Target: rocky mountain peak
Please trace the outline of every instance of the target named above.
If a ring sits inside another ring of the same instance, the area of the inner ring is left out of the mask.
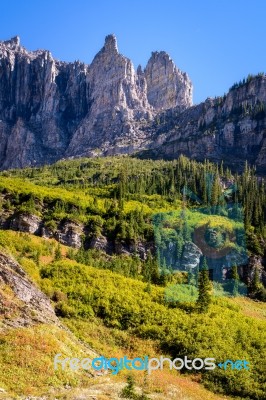
[[[156,52],[152,52],[152,53],[144,72],[147,83],[147,95],[149,103],[157,110],[173,108],[179,106],[190,107],[192,104],[192,84],[186,73],[181,72],[175,65],[173,61],[165,51]]]
[[[18,48],[20,45],[20,37],[18,36],[16,36],[14,37],[9,40],[3,42],[5,46],[10,47],[8,48],[14,49]]]
[[[137,135],[133,128],[134,123],[141,118],[147,119],[147,115],[151,115],[153,111],[151,106],[148,102],[145,90],[145,85],[139,81],[131,60],[124,56],[118,52],[116,37],[113,35],[108,35],[105,39],[105,43],[103,47],[94,58],[90,65],[87,78],[89,83],[89,100],[90,108],[87,115],[79,126],[72,139],[67,150],[67,156],[73,155],[90,155],[94,147],[101,148],[102,152],[112,151],[110,144],[123,137],[124,141],[134,146],[133,142],[137,143]]]
[[[117,40],[115,35],[114,34],[110,34],[106,36],[105,39],[104,49],[109,52],[113,52],[118,53]]]
[[[138,65],[137,70],[137,75],[142,75],[143,73],[141,65]]]
[[[201,160],[207,158],[217,162],[226,154],[230,154],[229,165],[242,163],[247,159],[263,171],[266,167],[266,144],[264,136],[266,120],[266,75],[251,78],[230,90],[226,97],[207,101],[197,106],[192,107],[192,84],[187,74],[179,69],[166,51],[154,51],[144,69],[139,66],[136,71],[130,59],[119,53],[115,35],[106,36],[104,44],[89,66],[80,62],[68,63],[55,60],[49,52],[44,50],[29,51],[20,45],[20,40],[18,36],[6,41],[0,41],[0,169],[17,168],[26,166],[48,164],[65,157],[104,155],[139,152],[145,149],[159,157],[175,158],[182,154]]]
[[[167,52],[163,51],[153,51],[151,54],[151,55],[150,59],[159,60],[165,60],[163,61],[168,62],[172,61],[172,60]]]
[[[139,66],[136,71],[130,59],[119,53],[115,35],[106,36],[103,47],[94,58],[90,66],[80,63],[68,63],[54,60],[50,53],[43,50],[29,51],[20,45],[19,36],[0,43],[0,169],[11,168],[49,163],[65,157],[81,156],[106,155],[135,152],[155,146],[159,148],[159,155],[168,158],[175,158],[181,153],[201,160],[207,157],[212,160],[219,160],[224,152],[237,155],[237,159],[247,159],[263,170],[266,164],[264,131],[265,127],[265,101],[266,97],[265,76],[252,79],[230,91],[224,100],[209,100],[200,105],[192,107],[192,84],[187,74],[179,69],[166,51],[153,51],[144,70]],[[220,129],[212,127],[219,118]],[[235,150],[237,144],[239,151]]]

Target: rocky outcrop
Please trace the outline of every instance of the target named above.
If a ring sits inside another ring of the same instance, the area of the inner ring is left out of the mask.
[[[95,249],[100,250],[109,254],[113,253],[114,249],[114,247],[112,243],[108,241],[106,237],[102,235],[97,235],[99,236],[94,236],[90,239],[88,247],[91,249]]]
[[[11,326],[15,327],[22,326],[26,326],[38,323],[50,323],[59,325],[59,322],[56,316],[48,298],[31,282],[18,263],[9,256],[1,252],[0,253],[0,306],[1,304],[0,319],[5,317],[5,313],[10,311],[10,307],[14,309],[14,313],[10,315],[3,321],[6,326]],[[9,287],[9,297],[7,298],[6,293],[8,292],[3,287]],[[9,304],[8,310],[5,308]]]
[[[168,109],[183,105],[186,108],[192,106],[192,85],[187,74],[182,72],[176,67],[174,63],[166,52],[153,52],[145,70],[145,76],[147,84],[147,95],[149,103],[157,110]]]
[[[113,144],[118,138],[122,137],[130,142],[131,137],[135,137],[137,143],[135,123],[141,119],[145,120],[151,118],[153,114],[152,109],[148,102],[146,95],[137,84],[137,75],[134,70],[132,62],[127,58],[119,54],[117,46],[116,39],[112,34],[106,37],[105,44],[102,50],[96,55],[89,68],[87,78],[89,86],[89,97],[91,102],[91,106],[89,112],[80,125],[74,134],[67,151],[67,155],[85,155],[104,144]],[[137,144],[132,141],[134,147]]]
[[[181,261],[181,270],[184,270],[189,272],[194,273],[196,268],[199,267],[200,261],[202,254],[202,252],[200,248],[196,246],[193,242],[186,242],[183,247],[183,251]]]
[[[157,116],[157,124],[152,127],[157,132],[154,142],[150,145],[149,156],[156,158],[174,159],[182,154],[202,162],[206,158],[217,163],[223,161],[225,165],[230,167],[234,170],[242,170],[246,160],[252,165],[256,165],[259,174],[266,174],[266,75],[260,74],[233,88],[223,97],[208,99],[205,102],[187,109],[181,112],[177,109],[166,111]]]
[[[257,167],[257,171],[262,174],[266,174],[266,75],[260,74],[232,87],[227,95],[213,99],[209,99],[198,105],[192,107],[192,85],[188,75],[177,68],[166,52],[153,52],[145,68],[138,67],[136,72],[131,61],[119,53],[115,36],[108,35],[102,48],[89,66],[80,62],[68,63],[55,60],[49,51],[39,50],[31,52],[22,47],[18,37],[0,43],[0,169],[17,168],[32,165],[40,165],[68,157],[90,156],[139,153],[145,157],[173,159],[182,154],[201,161],[207,158],[215,162],[223,161],[225,165],[235,170],[241,170],[246,160]]]
[[[116,240],[114,244],[114,250],[116,254],[132,255],[135,254],[139,256],[142,260],[146,260],[149,252],[154,254],[155,250],[155,244],[152,242],[137,241],[131,240],[127,241],[123,240]]]
[[[35,215],[29,214],[18,214],[11,217],[10,224],[10,229],[33,234],[39,234],[40,232],[41,222],[41,218]]]
[[[72,134],[82,118],[86,115],[88,108],[87,90],[88,86],[86,79],[87,71],[87,65],[78,62],[72,63],[63,63],[55,60],[49,51],[39,50],[31,53],[21,46],[18,37],[9,41],[0,42],[0,162],[1,168],[18,167],[52,162],[63,156]]]
[[[243,266],[240,266],[238,271],[241,278],[242,279],[248,284],[250,284],[253,280],[256,271],[258,272],[258,276],[261,282],[266,286],[266,261],[265,257],[260,256],[256,255],[251,255],[248,260],[248,264]]]
[[[28,212],[19,213],[21,212],[7,211],[2,209],[0,212],[0,228],[13,230],[21,232],[33,234],[48,239],[54,238],[61,244],[78,249],[82,248],[84,246],[85,249],[96,249],[104,252],[110,255],[115,254],[138,254],[141,259],[146,259],[149,251],[154,252],[154,244],[143,241],[129,241],[109,239],[105,236],[105,232],[94,235],[91,231],[89,226],[82,223],[65,218],[60,221],[46,221],[45,218],[37,216]],[[8,194],[2,196],[2,200],[10,198]]]
[[[49,51],[41,50],[31,52],[22,47],[18,37],[0,43],[0,169],[49,163],[64,157],[113,153],[131,152],[143,147],[148,135],[142,129],[156,114],[157,110],[178,105],[184,107],[191,105],[192,98],[191,84],[187,76],[179,71],[167,55],[155,59],[153,55],[144,74],[140,69],[136,72],[131,61],[119,53],[114,35],[108,35],[102,48],[89,66],[81,62],[67,63],[55,60]],[[166,70],[162,68],[163,58],[167,59]]]
[[[55,233],[54,235],[57,240],[61,243],[68,246],[76,248],[81,248],[83,244],[84,228],[85,227],[81,224],[75,223],[71,221],[63,221],[63,222]]]

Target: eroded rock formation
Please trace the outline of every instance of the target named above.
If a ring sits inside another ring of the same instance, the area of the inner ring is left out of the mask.
[[[63,157],[126,152],[131,152],[144,147],[148,136],[143,126],[152,120],[157,111],[176,106],[187,107],[192,104],[192,86],[188,76],[177,69],[166,53],[158,53],[158,56],[152,56],[144,73],[140,69],[136,72],[131,61],[119,53],[114,35],[107,35],[104,46],[89,65],[80,62],[68,63],[55,60],[49,51],[39,50],[31,52],[22,47],[18,37],[0,43],[0,169],[50,163]]]
[[[169,158],[177,158],[181,153],[201,161],[207,158],[216,162],[223,160],[224,164],[234,169],[242,169],[246,160],[256,166],[261,175],[266,173],[266,76],[262,74],[249,79],[233,88],[225,96],[207,100],[199,105],[192,106],[192,85],[188,75],[177,68],[166,52],[153,52],[145,68],[138,67],[136,72],[131,61],[119,53],[115,36],[108,35],[102,48],[94,58],[90,66],[80,62],[67,63],[55,60],[49,51],[39,50],[31,52],[22,47],[18,37],[0,43],[0,169],[15,168],[51,163],[61,158],[143,152],[143,156]]]
[[[48,298],[32,283],[24,271],[14,259],[1,251],[0,255],[0,322],[2,322],[2,317],[6,326],[14,326],[12,327],[26,326],[39,323],[48,323],[60,325]],[[5,287],[9,287],[9,297],[6,296]]]

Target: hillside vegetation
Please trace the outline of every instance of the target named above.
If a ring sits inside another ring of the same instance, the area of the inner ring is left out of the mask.
[[[204,358],[213,356],[217,363],[227,360],[247,360],[250,364],[250,370],[224,370],[217,367],[214,371],[182,372],[202,383],[212,392],[246,399],[263,400],[266,392],[264,361],[266,345],[265,304],[241,297],[212,296],[211,303],[206,313],[200,313],[195,301],[168,301],[167,292],[172,286],[187,285],[189,278],[188,274],[175,268],[179,258],[178,252],[193,236],[194,231],[208,224],[209,228],[234,232],[238,239],[233,243],[234,251],[241,255],[246,248],[248,254],[263,258],[265,242],[265,191],[264,182],[256,178],[255,171],[247,166],[243,175],[233,175],[230,171],[206,162],[202,164],[183,158],[173,162],[157,161],[143,161],[126,157],[101,159],[85,159],[60,162],[48,167],[3,172],[0,177],[1,201],[1,216],[6,221],[15,215],[27,214],[39,217],[47,228],[55,232],[63,220],[73,221],[84,226],[83,246],[75,249],[61,245],[57,242],[7,230],[0,230],[0,246],[15,257],[32,279],[51,299],[58,317],[77,337],[100,353],[110,357],[128,354],[141,357],[162,354],[172,357]],[[91,238],[105,237],[111,243],[120,244],[127,248],[132,244],[133,250],[120,252],[115,247],[108,253],[90,246]],[[264,299],[265,290],[256,273],[253,280],[246,283],[250,297]],[[175,243],[176,263],[172,262],[167,256],[167,247],[170,240]],[[138,254],[139,242],[145,248],[144,255]],[[247,235],[247,244],[242,241],[243,226]],[[145,390],[152,390],[152,376]],[[3,374],[6,387],[10,384],[8,376]],[[179,373],[171,373],[169,380],[179,377]],[[3,359],[3,369],[7,371],[7,358]],[[236,218],[231,218],[232,211],[240,211]],[[241,204],[241,208],[234,208],[231,204]],[[140,385],[141,373],[136,378]]]

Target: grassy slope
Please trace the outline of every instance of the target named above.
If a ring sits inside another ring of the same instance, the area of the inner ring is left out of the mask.
[[[242,374],[236,379],[229,373],[230,382],[224,375],[224,386],[231,385],[230,390],[241,394],[253,393],[252,398],[257,399],[255,391],[263,386],[263,382],[258,377],[264,371],[258,359],[265,349],[264,344],[265,315],[266,309],[264,304],[245,299],[217,300],[206,317],[189,314],[181,309],[172,309],[163,304],[163,288],[152,286],[150,295],[146,292],[147,284],[120,276],[109,271],[98,270],[92,267],[83,266],[65,258],[68,249],[62,245],[63,260],[53,265],[56,242],[14,232],[0,231],[0,245],[16,257],[33,280],[52,297],[56,290],[68,295],[68,299],[63,306],[66,315],[62,320],[80,339],[108,357],[126,355],[133,357],[141,354],[162,355],[162,339],[173,342],[180,351],[180,341],[185,347],[184,351],[195,356],[201,355],[231,358],[243,358],[247,357],[259,363],[254,366],[256,377]],[[98,187],[94,185],[93,180],[98,174],[108,181],[109,170],[112,170],[111,180],[115,180],[123,169],[127,168],[127,157],[120,157],[113,162],[112,159],[96,160],[76,160],[69,162],[60,162],[56,174],[52,166],[38,170],[28,170],[5,172],[0,176],[0,188],[14,193],[31,194],[45,204],[46,199],[53,200],[62,200],[68,204],[81,207],[77,219],[86,222],[85,209],[93,209],[96,198],[98,212],[105,212],[105,201],[112,198],[114,185],[110,182]],[[16,335],[11,331],[2,339],[5,357],[2,366],[4,373],[0,387],[12,387],[15,393],[41,393],[51,386],[62,385],[69,381],[72,386],[82,384],[83,376],[54,376],[49,367],[54,352],[60,352],[62,346],[75,356],[81,350],[78,344],[65,336],[60,344],[56,339],[61,333],[46,327],[22,329],[18,336],[24,338],[21,343],[16,343]],[[220,397],[209,392],[196,382],[201,380],[201,375],[184,376],[164,370],[153,374],[146,384],[148,391],[161,393],[162,398],[177,398],[177,394],[171,388],[172,384],[178,387],[178,397],[185,399],[219,399]],[[124,202],[124,212],[126,213],[137,208],[146,214],[180,209],[181,199],[170,200],[156,194],[150,195],[143,193],[131,195]],[[156,162],[135,160],[131,161],[131,173],[138,179],[141,174],[150,174],[154,168],[162,170],[169,163],[161,161]],[[99,304],[83,299],[91,295],[90,288],[102,288],[102,294],[108,286],[112,288],[114,294],[112,298],[108,289],[105,296],[100,296],[103,316],[99,310]],[[214,390],[222,390],[222,376],[217,376],[218,381],[203,381]],[[129,329],[123,329],[123,316],[129,312]],[[167,336],[159,337],[160,332],[164,335],[169,328],[172,316],[176,324]],[[21,365],[19,370],[7,360],[19,358]],[[113,383],[124,379],[125,375],[123,371],[116,377],[111,377]],[[31,349],[37,355],[26,364],[27,355]],[[145,380],[142,374],[138,373],[136,378],[140,387]],[[43,339],[45,343],[53,343],[54,347],[39,347]],[[80,286],[80,280],[89,279],[91,285]],[[146,319],[142,324],[138,319],[138,309]],[[102,394],[108,385],[101,377]],[[128,295],[128,302],[124,296],[130,287],[134,296]],[[46,278],[40,273],[41,269],[49,273]],[[139,297],[143,298],[143,304],[135,301]],[[197,215],[193,214],[194,223],[198,222]],[[84,177],[88,181],[83,189]],[[43,378],[36,384],[41,373]],[[116,298],[120,298],[121,308]],[[169,346],[164,353],[169,354]],[[85,382],[85,386],[95,384]],[[55,306],[59,305],[60,301],[56,301]],[[82,301],[76,300],[79,295]],[[175,331],[179,324],[181,328]],[[37,253],[40,258],[37,262]],[[83,161],[85,166],[81,168]],[[12,347],[8,343],[16,345]],[[162,315],[164,320],[161,324]]]
[[[0,342],[2,347],[1,380],[0,387],[12,388],[14,393],[32,394],[41,394],[51,387],[69,383],[72,386],[91,387],[92,393],[94,383],[83,375],[74,374],[56,375],[52,368],[52,361],[54,354],[61,352],[65,354],[79,355],[84,348],[66,333],[63,333],[56,328],[40,326],[33,328],[22,328],[15,331],[10,330],[8,334],[2,332]],[[106,325],[102,319],[95,315],[88,318],[63,318],[63,321],[77,337],[101,354],[107,357],[120,357],[126,354],[131,357],[147,354],[154,356],[162,355],[158,339],[143,339],[131,330],[122,330]],[[8,231],[2,231],[0,237],[0,244],[13,253],[22,263],[35,282],[42,286],[42,280],[39,273],[40,268],[49,268],[55,246],[55,242],[29,235]],[[171,399],[171,395],[176,386],[181,399],[219,399],[220,397],[209,392],[196,382],[201,377],[184,377],[166,370],[153,373],[145,384],[146,390]],[[232,299],[227,301],[230,310],[226,311],[229,318],[234,316],[235,321],[245,319],[244,315],[250,315],[253,309],[253,314],[249,320],[249,324],[259,320],[265,320],[265,305],[247,300]],[[105,288],[108,280],[115,276],[115,284],[120,288],[120,292],[126,292],[129,287],[144,291],[146,284],[122,277],[109,271],[99,270],[85,266],[86,271],[99,283],[103,281]],[[119,382],[124,381],[126,373],[123,371],[116,377],[111,376],[112,385],[108,386],[104,376],[97,385],[103,395],[106,389],[116,394],[119,387]],[[41,264],[38,268],[33,260],[33,256],[38,248],[41,252]],[[144,385],[145,379],[144,374],[137,372],[136,377],[137,383],[140,387]],[[65,262],[70,268],[75,263],[67,259],[59,262],[63,266]],[[217,305],[211,310],[213,317],[223,312],[216,311]],[[154,287],[156,293],[155,300],[163,289]],[[66,255],[66,248],[62,246],[62,253]],[[243,309],[243,313],[238,311],[239,307]],[[224,320],[228,325],[230,320]],[[47,254],[49,249],[52,254]],[[53,283],[59,285],[59,281]]]
[[[10,396],[21,395],[40,395],[44,393],[51,392],[51,388],[60,388],[66,385],[76,386],[79,385],[87,385],[90,381],[90,376],[78,372],[74,373],[70,369],[65,371],[55,371],[53,365],[53,359],[56,353],[62,353],[66,357],[70,356],[74,354],[78,356],[85,356],[88,352],[85,346],[81,345],[72,334],[54,326],[46,325],[36,325],[36,326],[24,328],[13,328],[6,330],[0,332],[0,366],[1,372],[0,383],[0,387],[6,390]]]

